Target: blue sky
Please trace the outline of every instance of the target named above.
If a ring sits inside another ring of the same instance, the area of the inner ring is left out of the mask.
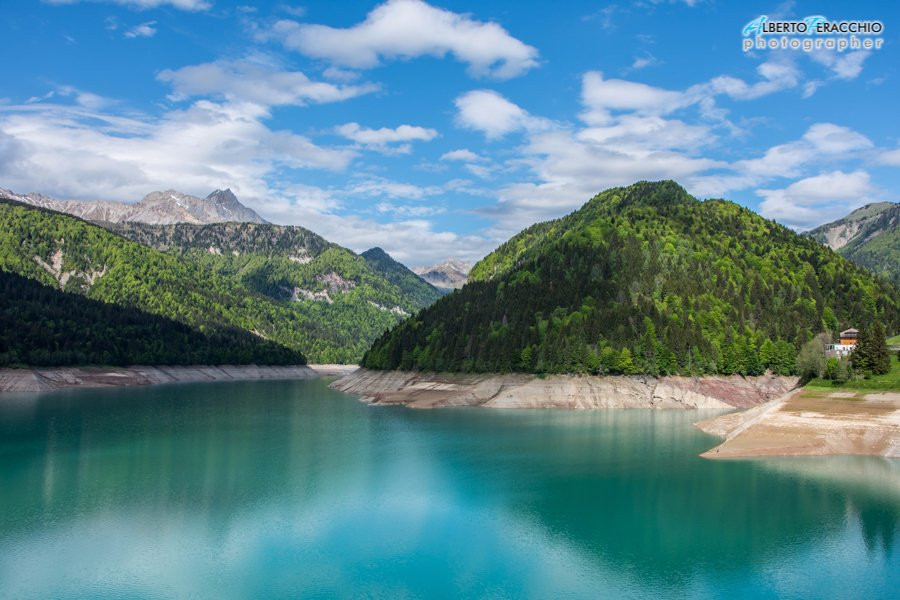
[[[36,191],[56,198],[136,201],[153,190],[170,188],[202,196],[217,188],[231,187],[242,201],[273,222],[302,225],[359,252],[377,244],[410,266],[452,257],[476,260],[528,224],[569,213],[602,189],[643,179],[675,179],[700,198],[724,196],[799,230],[830,221],[869,201],[900,200],[900,126],[895,114],[900,88],[897,3],[666,1],[625,2],[443,1],[260,3],[245,6],[213,0],[58,0],[51,2],[3,2],[0,107],[0,186],[22,193]],[[762,14],[774,19],[823,15],[833,20],[878,19],[885,24],[878,50],[741,50],[743,26]]]

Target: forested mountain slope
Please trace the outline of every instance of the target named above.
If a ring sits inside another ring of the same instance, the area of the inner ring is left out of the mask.
[[[372,269],[384,276],[390,282],[398,286],[405,295],[417,303],[418,307],[422,308],[429,305],[442,296],[442,292],[420,277],[404,265],[395,260],[380,247],[374,247],[360,254]]]
[[[383,335],[366,354],[362,365],[371,368],[493,372],[514,371],[547,372],[640,373],[761,373],[765,368],[790,373],[798,348],[818,332],[882,320],[893,331],[900,325],[899,291],[809,238],[801,236],[736,204],[721,200],[699,201],[668,180],[607,190],[567,217],[531,226],[498,248],[472,268],[469,284]]]
[[[0,203],[0,270],[16,273],[64,290],[181,321],[207,334],[229,327],[242,329],[300,352],[313,362],[355,362],[376,336],[422,306],[376,272],[362,258],[303,229],[251,223],[150,225],[130,224],[109,225],[116,233],[67,215],[6,201]]]
[[[275,365],[302,364],[305,360],[300,353],[237,328],[219,328],[205,335],[183,323],[139,310],[87,298],[79,294],[64,292],[13,273],[0,271],[0,366],[25,364],[30,366],[99,365],[147,365],[246,364]]]

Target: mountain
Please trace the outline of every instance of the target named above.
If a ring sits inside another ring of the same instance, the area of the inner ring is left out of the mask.
[[[472,264],[452,258],[435,265],[420,267],[416,267],[412,269],[414,273],[435,287],[445,289],[458,289],[466,283]]]
[[[892,281],[896,285],[900,285],[900,203],[883,202],[866,205],[852,212],[845,217],[807,232],[809,236],[836,251],[843,256],[875,273]]]
[[[820,331],[861,325],[878,318],[893,331],[900,327],[900,294],[897,289],[813,241],[734,203],[722,200],[697,201],[672,181],[608,189],[568,216],[528,227],[474,266],[467,285],[382,335],[366,354],[362,364],[368,368],[480,372],[533,372],[682,374],[723,373],[757,374],[768,368],[780,373],[793,372],[798,349]]]
[[[152,224],[172,224],[181,222],[199,224],[223,222],[240,222],[267,223],[252,210],[241,204],[230,189],[214,191],[205,198],[200,198],[172,190],[152,192],[135,204],[101,201],[59,201],[37,193],[22,195],[0,188],[0,197],[38,207],[65,213],[90,221],[119,223],[128,222],[138,222]]]
[[[428,306],[440,297],[442,293],[429,283],[418,276],[404,265],[395,260],[380,247],[376,247],[363,252],[360,256],[369,264],[372,269],[400,288],[406,296],[412,299],[421,307]]]
[[[207,334],[178,321],[151,314],[138,309],[110,304],[50,287],[16,274],[0,271],[0,366],[26,365],[35,366],[57,366],[95,364],[104,365],[288,364],[301,364],[306,361],[300,353],[237,328],[222,328]]]
[[[78,218],[10,201],[0,201],[0,271],[15,273],[59,289],[176,320],[207,334],[234,327],[302,353],[313,362],[355,362],[378,335],[430,301],[428,297],[411,299],[403,289],[372,268],[365,259],[303,228],[249,223],[151,225],[142,223],[106,224],[107,229]]]

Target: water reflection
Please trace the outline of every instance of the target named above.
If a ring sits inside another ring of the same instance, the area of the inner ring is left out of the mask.
[[[238,597],[348,595],[363,589],[372,597],[416,596],[593,597],[602,589],[626,596],[834,595],[836,591],[878,597],[900,588],[900,563],[895,552],[900,511],[898,462],[872,459],[797,459],[777,461],[706,461],[696,455],[716,441],[692,428],[697,412],[605,411],[594,412],[453,410],[429,411],[367,407],[314,381],[184,385],[125,390],[80,390],[17,399],[0,410],[0,596],[163,596]],[[809,567],[817,563],[833,565],[826,574]]]

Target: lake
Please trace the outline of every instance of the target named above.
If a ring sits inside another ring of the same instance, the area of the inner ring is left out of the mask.
[[[691,426],[710,412],[625,410],[595,411],[503,411],[473,408],[419,411],[396,407],[370,407],[328,388],[326,379],[319,380],[168,385],[0,396],[0,598],[460,598],[737,598],[897,598],[900,585],[900,460],[857,457],[708,461],[696,456],[718,442]]]

